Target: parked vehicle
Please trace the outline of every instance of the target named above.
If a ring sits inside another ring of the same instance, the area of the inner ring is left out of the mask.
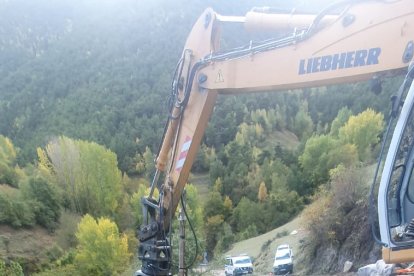
[[[289,273],[293,273],[293,252],[289,245],[287,244],[281,244],[283,245],[279,245],[276,251],[275,256],[273,267],[273,271],[274,275],[284,275]]]
[[[253,274],[253,265],[251,259],[248,255],[239,255],[241,256],[228,257],[226,258],[225,271],[225,275],[234,275]]]

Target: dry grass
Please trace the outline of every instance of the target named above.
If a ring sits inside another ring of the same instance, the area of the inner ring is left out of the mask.
[[[49,262],[48,252],[52,251],[55,245],[54,237],[50,235],[46,229],[38,226],[28,229],[19,229],[17,230],[5,225],[0,225],[0,256],[4,259],[17,260],[23,267],[26,270],[32,271],[37,270],[45,263]]]
[[[50,262],[51,258],[56,259],[63,253],[62,249],[67,250],[73,241],[76,226],[79,220],[79,216],[63,212],[61,219],[61,223],[55,233],[52,234],[42,227],[38,226],[27,228],[15,229],[6,225],[0,225],[0,257],[4,259],[18,260],[26,271],[35,271],[41,268],[41,266]],[[13,192],[13,188],[9,188],[1,187],[1,192],[4,192],[5,188],[9,192]]]
[[[8,195],[12,195],[16,194],[19,190],[18,189],[13,187],[6,184],[0,184],[0,193],[6,194]]]

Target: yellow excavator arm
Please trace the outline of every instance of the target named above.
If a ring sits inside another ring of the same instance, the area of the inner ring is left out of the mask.
[[[331,6],[317,15],[299,14],[276,14],[256,9],[242,17],[220,15],[208,8],[198,19],[188,37],[174,76],[172,98],[168,120],[156,162],[156,172],[152,183],[150,195],[143,199],[144,223],[139,231],[140,244],[139,257],[143,262],[141,275],[168,275],[170,251],[168,240],[164,234],[169,231],[172,216],[178,205],[192,165],[212,111],[218,94],[235,94],[265,91],[274,91],[360,81],[405,72],[413,57],[414,45],[414,6],[411,0],[388,1],[376,0],[357,1],[349,0]],[[254,32],[264,30],[290,32],[289,36],[260,43],[253,43],[236,49],[220,51],[220,31],[222,24],[243,24],[247,30]],[[161,195],[157,200],[153,198],[153,189],[158,189]]]

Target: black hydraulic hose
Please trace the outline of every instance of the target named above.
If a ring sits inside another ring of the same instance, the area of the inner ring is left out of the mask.
[[[182,113],[188,102],[193,82],[196,72],[200,69],[202,65],[207,63],[204,61],[199,61],[195,63],[191,70],[187,75],[187,84],[185,88],[184,97],[183,101],[176,100],[175,102],[174,98],[178,96],[177,89],[178,91],[177,85],[179,85],[180,77],[182,73],[183,67],[181,66],[184,62],[184,58],[181,58],[176,67],[174,75],[174,81],[176,78],[177,82],[173,81],[172,86],[172,92],[169,99],[169,113],[167,122],[165,124],[161,141],[163,141],[168,127],[168,123],[172,120],[179,119],[177,118],[181,116],[173,117],[172,112],[175,103],[177,103],[177,107],[181,107],[181,111]],[[161,149],[162,144],[160,144],[157,151],[157,157]],[[179,73],[177,73],[179,69]]]
[[[197,236],[194,229],[190,219],[187,213],[183,198],[183,195],[181,195],[181,203],[183,210],[188,222],[189,222],[190,228],[192,232],[194,239],[195,239],[195,243],[196,251],[195,253],[192,261],[191,264],[183,268],[179,267],[179,269],[183,269],[186,270],[192,267],[194,264],[197,258],[198,254],[198,241]]]
[[[172,241],[172,214],[173,198],[173,194],[171,190],[170,195],[170,210],[169,229],[169,233],[168,231],[169,236],[169,240]],[[168,261],[171,268],[173,260],[172,258],[172,255],[169,255],[168,257]],[[172,243],[170,243],[170,251],[168,252],[172,253]],[[164,231],[164,235],[166,238],[165,230],[162,231]]]
[[[167,104],[169,109],[169,113],[168,118],[164,126],[163,132],[161,140],[162,141],[164,140],[165,136],[168,126],[168,124],[172,118],[172,113],[174,102],[174,98],[177,93],[176,92],[178,83],[174,83],[180,78],[176,76],[181,76],[182,70],[182,65],[184,61],[184,58],[182,57],[177,64],[175,68],[174,73],[173,81],[171,85],[172,90]],[[162,143],[158,146],[157,154],[157,158],[161,149]]]
[[[194,64],[189,73],[187,80],[187,82],[184,93],[184,97],[182,101],[178,101],[179,104],[182,108],[182,112],[188,103],[189,99],[191,93],[194,80],[196,74],[198,70],[207,64],[208,63],[204,60],[200,60]]]

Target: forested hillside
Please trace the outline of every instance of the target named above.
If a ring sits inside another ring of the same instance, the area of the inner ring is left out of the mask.
[[[35,160],[35,148],[39,145],[45,145],[51,137],[61,135],[95,141],[108,146],[117,153],[122,170],[130,170],[133,165],[133,159],[136,152],[144,152],[146,145],[155,150],[165,118],[166,99],[170,88],[172,72],[181,52],[185,38],[196,18],[208,4],[195,1],[186,6],[184,1],[173,3],[166,1],[144,1],[144,4],[137,1],[80,1],[76,4],[72,1],[62,1],[51,4],[47,1],[16,1],[3,1],[1,8],[1,60],[0,131],[15,142],[22,149],[19,161],[25,163]],[[239,13],[247,9],[227,4],[227,10],[238,8]]]
[[[103,274],[120,273],[133,261],[137,245],[134,230],[142,220],[140,198],[146,193],[153,171],[153,159],[161,140],[163,127],[167,118],[167,103],[173,72],[188,33],[201,12],[210,5],[221,14],[242,15],[255,6],[276,6],[281,10],[290,10],[297,4],[302,10],[317,11],[328,1],[245,1],[85,0],[32,0],[0,0],[0,224],[15,229],[33,229],[40,226],[50,232],[56,243],[48,252],[46,260],[22,256],[10,250],[14,241],[0,229],[0,259],[11,261],[7,267],[0,262],[0,272],[4,269],[29,272],[39,272],[43,275]],[[220,96],[207,129],[192,172],[208,176],[208,191],[201,205],[195,185],[188,185],[189,212],[201,241],[199,253],[205,250],[211,259],[228,249],[232,243],[261,234],[285,223],[300,212],[333,176],[372,163],[376,156],[384,119],[388,114],[389,98],[399,84],[397,79],[385,79],[381,94],[372,93],[369,82],[240,96]],[[224,34],[223,45],[230,47],[257,37],[231,30]],[[98,256],[99,261],[91,261],[89,252],[97,251],[95,246],[114,249],[114,255]],[[94,233],[103,239],[93,243],[87,233]],[[190,253],[195,254],[194,240],[189,237]],[[109,242],[104,233],[117,237]]]

